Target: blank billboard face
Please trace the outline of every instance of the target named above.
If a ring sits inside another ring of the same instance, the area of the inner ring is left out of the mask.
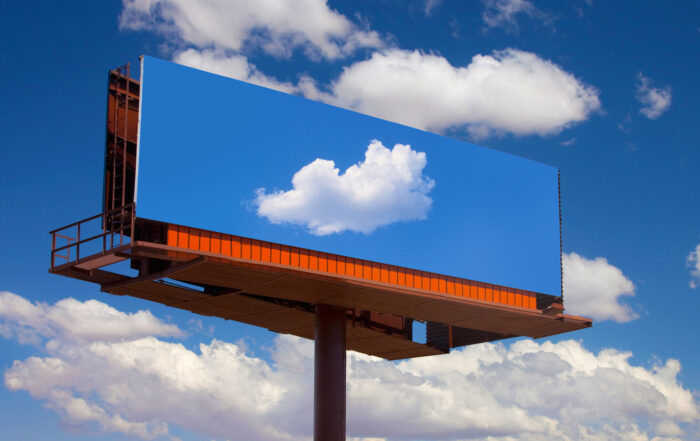
[[[145,56],[143,63],[136,201],[138,217],[270,241],[423,270],[552,295],[561,295],[560,237],[557,169],[540,163],[309,100]]]

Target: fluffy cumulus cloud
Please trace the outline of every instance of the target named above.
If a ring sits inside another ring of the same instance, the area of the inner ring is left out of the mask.
[[[563,254],[564,293],[567,312],[590,317],[596,320],[613,320],[617,322],[627,322],[635,319],[639,316],[627,305],[621,302],[621,296],[635,296],[635,287],[632,281],[627,278],[620,269],[611,264],[603,257],[590,259],[573,252],[568,254]]]
[[[545,13],[534,6],[534,4],[527,0],[484,0],[484,11],[482,17],[487,28],[498,27],[502,27],[508,30],[518,30],[517,18],[520,16],[525,16],[538,19],[546,23],[551,21],[550,17]]]
[[[690,270],[690,280],[689,285],[691,289],[695,289],[700,283],[700,244],[698,244],[694,250],[690,252],[687,258],[687,265]]]
[[[667,85],[661,88],[653,87],[650,79],[640,73],[637,75],[636,92],[636,97],[642,106],[639,112],[643,115],[650,119],[656,119],[664,113],[670,108],[672,97],[671,87]]]
[[[192,2],[185,0],[124,0],[120,21],[122,29],[151,31],[163,35],[176,62],[282,91],[301,95],[423,129],[441,131],[452,128],[467,128],[476,138],[505,133],[520,135],[556,133],[587,118],[600,108],[598,92],[555,64],[532,53],[511,49],[475,55],[468,66],[454,66],[442,56],[392,48],[377,33],[359,25],[328,6],[325,0],[298,0],[290,2],[252,0]],[[337,59],[354,53],[363,48],[375,51],[370,57],[346,66],[338,77],[326,84],[319,84],[303,73],[292,82],[279,80],[263,73],[248,58],[259,49],[274,56],[289,56],[299,49],[312,59]],[[492,26],[514,24],[516,15],[542,16],[541,12],[526,0],[488,0],[484,20]],[[439,1],[425,0],[425,13],[429,14],[439,5]]]
[[[288,93],[294,93],[314,99],[422,129],[441,131],[466,128],[475,138],[484,138],[495,134],[510,133],[517,135],[546,135],[556,133],[574,124],[585,120],[601,107],[597,89],[585,84],[559,66],[532,53],[511,49],[497,51],[490,55],[476,55],[468,66],[453,66],[443,57],[433,54],[395,49],[376,52],[368,59],[349,65],[330,85],[320,86],[307,76],[303,76],[295,83],[279,81],[262,73],[242,55],[228,54],[214,49],[208,50],[187,49],[174,55],[174,61],[192,67],[235,78]]]
[[[342,173],[332,160],[317,159],[301,168],[292,178],[292,189],[267,193],[265,189],[258,189],[256,198],[257,214],[273,223],[287,223],[305,226],[314,235],[326,235],[348,230],[368,234],[381,226],[396,222],[425,219],[432,203],[429,193],[435,182],[422,174],[428,160],[425,153],[415,151],[408,145],[396,144],[391,150],[377,140],[372,140],[367,148],[364,160],[350,167]]]
[[[183,334],[177,326],[165,323],[155,317],[148,311],[141,311],[131,314],[119,311],[101,302],[94,300],[82,302],[72,298],[62,300],[53,305],[30,302],[22,297],[9,292],[0,292],[0,320],[4,321],[0,326],[0,333],[8,338],[13,337],[22,343],[35,343],[45,338],[72,341],[79,343],[97,339],[103,341],[115,341],[150,336],[178,337]]]
[[[608,349],[594,354],[575,341],[537,343],[528,339],[510,344],[482,344],[458,350],[448,355],[416,359],[393,363],[351,352],[348,357],[348,436],[356,441],[422,439],[511,441],[619,439],[624,440],[655,440],[690,439],[698,434],[700,415],[694,394],[677,382],[681,364],[672,358],[647,367],[630,364],[632,354]],[[209,438],[286,441],[310,439],[312,428],[312,401],[313,343],[288,336],[279,336],[270,351],[270,362],[248,355],[242,346],[216,340],[201,344],[196,350],[152,337],[136,337],[119,341],[97,338],[80,343],[60,337],[42,350],[48,352],[17,361],[4,371],[4,385],[12,391],[22,391],[45,403],[73,427],[98,427],[101,432],[120,432],[142,439],[167,439],[173,425]],[[19,325],[17,315],[4,313],[7,307],[2,303],[3,321],[11,326]],[[90,320],[89,312],[81,311],[84,318]]]
[[[300,86],[287,82],[283,82],[264,74],[243,55],[237,54],[226,54],[223,52],[212,49],[208,50],[198,50],[190,48],[180,52],[174,55],[173,61],[180,64],[198,69],[248,82],[272,89],[288,93],[297,93]]]
[[[345,68],[341,74],[330,86],[328,93],[305,90],[306,96],[418,128],[441,131],[451,128],[466,128],[477,138],[507,132],[518,135],[538,134],[543,135],[556,133],[571,125],[585,120],[601,107],[597,90],[585,84],[559,66],[532,53],[511,49],[497,51],[490,55],[475,55],[468,66],[454,66],[441,55],[395,49],[375,53],[368,59]]]
[[[248,48],[260,48],[269,55],[289,57],[297,47],[313,58],[320,57],[334,59],[345,56],[360,48],[377,48],[384,44],[376,32],[359,27],[343,15],[330,8],[325,0],[302,0],[288,1],[266,0],[212,0],[201,2],[186,0],[123,0],[123,8],[120,18],[121,29],[148,30],[159,32],[179,44],[202,49],[215,49],[238,52]]]

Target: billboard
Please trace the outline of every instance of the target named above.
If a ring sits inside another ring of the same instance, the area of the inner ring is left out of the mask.
[[[556,296],[561,294],[558,170],[554,167],[324,104],[145,56],[142,63],[140,114],[135,200],[139,217],[387,263]]]

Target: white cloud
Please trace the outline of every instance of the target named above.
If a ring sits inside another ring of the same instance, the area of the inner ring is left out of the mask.
[[[690,269],[690,273],[691,279],[689,285],[691,289],[695,289],[700,282],[700,244],[698,244],[695,249],[696,250],[691,251],[687,257],[687,265]]]
[[[627,113],[623,119],[621,120],[623,121],[618,122],[617,126],[619,130],[626,134],[629,134],[631,130],[632,121],[632,117],[630,113]]]
[[[545,13],[537,8],[529,0],[484,0],[484,11],[482,17],[486,27],[503,27],[509,30],[518,30],[517,15],[523,15],[538,19],[547,24],[551,23],[551,18]]]
[[[635,319],[639,316],[627,305],[620,303],[622,296],[635,296],[635,287],[632,281],[625,276],[620,269],[612,265],[603,257],[588,259],[572,251],[568,254],[563,254],[564,301],[567,312],[591,317],[596,320],[613,320],[617,322],[627,322]]]
[[[288,2],[269,0],[252,0],[192,2],[185,0],[124,0],[120,21],[122,29],[153,31],[165,36],[175,62],[290,93],[294,93],[419,128],[437,131],[467,128],[476,139],[506,132],[519,135],[556,133],[587,118],[601,107],[597,90],[583,83],[557,65],[534,54],[513,49],[497,51],[490,55],[477,54],[467,67],[453,66],[442,56],[389,48],[377,33],[359,26],[328,6],[325,0],[299,0]],[[278,56],[288,56],[299,47],[311,58],[335,59],[349,55],[361,47],[378,50],[369,59],[351,64],[331,83],[321,87],[310,77],[301,74],[294,82],[278,80],[261,72],[245,54],[261,47],[266,53]],[[487,2],[486,20],[493,23],[513,21],[516,14],[524,12],[536,17],[543,14],[525,0],[499,0]],[[429,14],[441,0],[425,0],[425,13]]]
[[[433,10],[433,9],[440,5],[441,1],[443,0],[424,0],[424,12],[426,16],[432,15],[431,14]]]
[[[700,416],[694,395],[677,381],[681,364],[672,358],[647,367],[630,364],[632,354],[609,349],[593,354],[576,341],[544,342],[521,340],[510,345],[496,344],[475,345],[443,356],[422,358],[393,363],[351,352],[348,356],[348,436],[355,440],[441,439],[446,440],[565,440],[569,441],[607,439],[660,441],[664,436],[687,437],[697,432]],[[78,427],[95,422],[105,433],[117,431],[147,439],[167,436],[171,424],[205,437],[257,440],[308,440],[312,430],[313,343],[293,337],[279,336],[270,352],[272,363],[248,355],[237,345],[214,340],[192,351],[179,344],[148,337],[125,341],[92,341],[89,345],[61,339],[48,348],[49,354],[16,361],[4,373],[5,386],[14,391],[25,391],[59,413],[65,422]],[[15,316],[7,319],[14,327]]]
[[[481,137],[504,132],[520,135],[556,133],[574,124],[585,120],[601,107],[597,90],[586,85],[557,65],[532,53],[511,49],[495,52],[491,55],[475,55],[468,66],[456,67],[439,55],[395,49],[373,54],[370,59],[352,64],[330,85],[330,92],[324,93],[307,87],[304,94],[308,97],[419,128],[440,131],[450,128],[467,128],[474,136]]]
[[[0,294],[0,319],[6,321],[0,328],[1,334],[8,338],[13,335],[22,343],[34,343],[44,338],[53,338],[78,342],[101,341],[113,341],[150,336],[178,337],[184,334],[177,326],[165,323],[153,316],[147,309],[133,313],[124,313],[96,300],[89,300],[82,302],[72,298],[64,299],[52,305],[41,303],[32,303],[20,296],[3,290]]]
[[[196,2],[188,0],[123,0],[123,8],[120,18],[121,29],[144,30],[155,30],[177,43],[202,49],[213,49],[239,52],[247,48],[260,48],[270,55],[288,57],[296,48],[301,48],[312,58],[322,57],[332,59],[346,56],[360,48],[378,48],[384,44],[376,32],[362,29],[342,15],[328,6],[326,0],[303,0],[289,1],[267,0],[211,0],[204,2]]]
[[[435,182],[422,174],[427,162],[425,153],[412,150],[409,145],[397,144],[390,150],[377,140],[372,140],[366,149],[364,161],[354,164],[341,174],[334,161],[319,158],[301,168],[293,177],[291,190],[266,193],[265,189],[258,189],[256,198],[257,214],[273,223],[289,223],[305,226],[313,235],[325,235],[349,230],[369,234],[377,228],[394,222],[425,219],[433,201],[428,195]]]
[[[288,82],[281,82],[260,72],[255,65],[251,64],[245,56],[237,54],[227,54],[223,52],[214,50],[198,50],[190,48],[174,55],[173,61],[180,64],[220,75],[229,77],[288,93],[297,93],[298,87]]]
[[[636,99],[644,106],[638,111],[649,119],[656,119],[670,108],[672,98],[671,87],[667,85],[662,88],[652,87],[650,79],[640,73],[637,75],[636,94]]]
[[[174,61],[192,67],[249,82],[287,93],[292,93],[423,129],[438,131],[466,128],[476,139],[507,132],[517,135],[546,134],[557,133],[574,124],[585,120],[601,107],[597,89],[584,84],[558,66],[531,53],[510,49],[498,51],[491,55],[476,55],[467,67],[454,67],[443,57],[418,51],[390,50],[373,54],[371,58],[348,66],[328,87],[320,87],[309,76],[301,76],[296,83],[279,81],[260,72],[245,56],[218,50],[187,49],[174,55]]]
[[[109,415],[102,407],[90,403],[84,399],[76,397],[66,390],[54,389],[49,392],[48,402],[49,407],[63,415],[67,421],[73,424],[82,424],[97,423],[103,432],[120,432],[129,435],[134,435],[144,439],[153,439],[168,434],[168,425],[162,421],[142,422],[134,422],[128,421],[118,414]],[[8,387],[13,388],[9,383]],[[34,363],[33,367],[38,366]]]

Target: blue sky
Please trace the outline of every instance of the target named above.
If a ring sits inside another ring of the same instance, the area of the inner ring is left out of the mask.
[[[48,274],[49,230],[100,211],[107,70],[147,54],[176,61],[371,114],[549,164],[561,170],[567,309],[598,318],[592,329],[547,340],[476,346],[444,357],[392,364],[352,355],[349,375],[348,436],[387,439],[593,439],[699,439],[700,357],[697,352],[697,325],[700,232],[698,98],[700,16],[696,2],[634,5],[621,2],[433,1],[300,1],[294,8],[283,2],[210,2],[205,6],[168,0],[153,2],[2,3],[2,52],[6,60],[0,73],[5,85],[0,193],[3,270],[0,279],[0,351],[5,380],[0,390],[0,422],[8,439],[307,439],[310,433],[310,345],[239,324],[195,316],[142,301],[100,294],[97,287]],[[380,399],[403,404],[376,408]],[[429,409],[443,408],[444,420]]]

